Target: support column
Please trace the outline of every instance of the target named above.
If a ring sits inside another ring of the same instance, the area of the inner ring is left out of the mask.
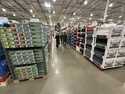
[[[110,1],[108,0],[107,1],[104,14],[103,22],[105,22],[107,17],[108,10]]]

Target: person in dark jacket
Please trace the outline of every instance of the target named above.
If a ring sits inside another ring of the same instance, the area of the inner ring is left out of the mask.
[[[56,32],[56,38],[55,36],[56,40],[56,47],[58,48],[60,44],[60,39],[59,32]]]
[[[56,37],[56,47],[58,48],[60,44],[60,34],[59,36],[60,30],[61,28],[60,23],[56,23],[58,24],[55,26],[56,35],[55,39]]]
[[[64,32],[63,39],[64,45],[66,45],[67,39],[67,34],[68,33]]]

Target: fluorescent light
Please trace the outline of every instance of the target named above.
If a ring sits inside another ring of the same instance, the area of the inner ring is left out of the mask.
[[[90,20],[92,20],[91,16],[89,19]]]
[[[55,11],[53,11],[53,14],[55,14]]]
[[[122,18],[122,16],[119,16],[119,18]]]
[[[113,7],[113,3],[111,3],[110,2],[109,7]]]
[[[35,17],[35,14],[33,14],[33,17]]]
[[[76,15],[75,11],[73,14],[74,15]]]
[[[4,8],[1,9],[3,10],[1,11],[6,12],[6,9]]]
[[[34,10],[30,9],[30,13],[33,13],[33,11]]]
[[[86,0],[84,1],[84,5],[87,5],[88,3],[88,1]]]
[[[56,2],[56,0],[53,0],[53,2]]]
[[[51,6],[52,5],[48,2],[46,2],[44,3],[45,7],[50,8]]]
[[[49,15],[49,18],[51,18],[51,15]]]
[[[58,74],[56,75],[60,74],[60,71],[56,69],[55,74]]]
[[[93,13],[91,13],[90,15],[92,18],[93,14]]]
[[[15,12],[14,14],[13,12],[13,16],[16,16]]]
[[[66,19],[66,16],[64,16],[64,19]]]
[[[76,18],[72,18],[72,21],[76,20],[74,19]]]

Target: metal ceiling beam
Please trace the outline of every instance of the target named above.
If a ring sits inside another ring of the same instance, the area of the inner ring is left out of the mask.
[[[37,0],[37,2],[41,11],[41,15],[43,11],[44,11],[41,5],[40,0]],[[49,23],[48,18],[47,17],[45,13],[45,11],[43,14],[45,19],[47,23],[48,25]]]
[[[94,3],[96,2],[96,0],[93,0],[89,5],[88,4],[86,6],[84,6],[84,2],[85,0],[82,2],[82,5],[80,6],[79,11],[81,11],[81,10],[85,10],[85,9],[91,9],[92,5],[94,5]],[[88,3],[89,3],[89,2]]]
[[[33,12],[35,14],[36,17],[41,19],[41,17],[39,17],[40,14],[39,14],[39,11],[36,10],[36,7],[38,7],[38,6],[34,6],[33,4],[36,3],[38,4],[38,2],[37,1],[32,1],[31,0],[29,2],[27,0],[23,0],[26,4],[30,4],[31,7],[33,9]],[[40,9],[41,10],[41,8]],[[40,13],[41,13],[41,12]]]
[[[20,9],[10,6],[7,4],[5,4],[7,5],[3,4],[3,2],[0,2],[1,7],[2,6],[8,10],[9,10],[13,12],[14,12],[18,10],[18,11],[22,11]]]
[[[117,11],[118,13],[122,11],[117,8],[119,8],[123,6],[119,5],[115,7],[112,7],[114,8],[110,10],[109,13],[111,14]],[[114,9],[116,9],[120,10],[118,11]]]
[[[10,7],[9,7],[2,3],[2,1],[0,0],[0,5],[4,7],[5,8],[10,10]]]
[[[66,6],[64,6],[60,13],[60,16],[57,17],[57,21],[59,21],[59,20],[62,15],[62,13],[63,15],[66,10],[67,9],[68,9],[72,1],[73,0],[70,0]]]
[[[29,11],[18,2],[19,1],[13,0],[17,5],[25,11],[25,13],[26,13],[30,16],[32,16]]]

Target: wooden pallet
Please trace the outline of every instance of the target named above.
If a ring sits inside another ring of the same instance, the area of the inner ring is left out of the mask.
[[[41,76],[33,78],[26,79],[16,80],[12,81],[15,83],[18,83],[26,81],[30,81],[40,79],[46,80],[48,78],[45,74],[44,76]]]

